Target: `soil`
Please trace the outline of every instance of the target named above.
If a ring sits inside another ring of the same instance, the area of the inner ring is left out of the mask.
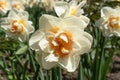
[[[111,67],[112,68],[111,73],[108,73],[106,77],[107,77],[107,80],[120,80],[120,55],[116,55],[114,56],[113,57],[113,61],[114,61]]]

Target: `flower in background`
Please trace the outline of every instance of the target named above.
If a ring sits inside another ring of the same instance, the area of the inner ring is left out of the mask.
[[[105,0],[109,2],[112,1],[116,1],[120,2],[120,0]]]
[[[29,17],[28,13],[24,11],[25,12],[19,12],[11,11],[8,15],[8,17],[6,18],[2,18],[1,21],[1,27],[5,29],[8,36],[11,37],[15,38],[16,37],[20,39],[18,40],[25,40],[29,37],[27,36],[34,31],[34,27],[32,26],[32,22],[30,21],[28,21],[28,17]]]
[[[101,18],[96,22],[96,26],[98,26],[102,31],[104,36],[110,36],[115,35],[116,36],[120,36],[120,14],[119,16],[120,12],[120,7],[118,7],[114,9],[110,7],[103,7],[101,10]]]
[[[41,0],[41,3],[43,3],[47,11],[48,10],[52,10],[53,7],[55,2],[59,1],[57,0]]]
[[[10,2],[9,0],[0,0],[0,14],[4,15],[5,13],[6,15],[7,11],[11,9]]]
[[[24,6],[23,3],[24,5],[23,1],[19,0],[12,0],[11,3],[12,8],[19,11],[23,11],[24,10]]]
[[[74,16],[65,18],[63,19],[55,17],[48,15],[44,15],[40,18],[39,23],[40,29],[33,34],[30,39],[29,44],[31,48],[37,52],[37,54],[36,58],[40,65],[45,69],[50,69],[55,66],[60,65],[61,67],[69,72],[71,72],[75,71],[78,66],[80,59],[80,55],[84,54],[84,53],[88,52],[91,47],[92,41],[92,36],[88,33],[84,31],[84,28],[86,28],[86,25],[82,19],[78,19],[80,18]]]
[[[69,3],[62,1],[56,2],[54,6],[54,9],[56,13],[59,17],[63,17],[74,16],[80,17],[84,12],[83,9],[80,9],[85,5],[86,1],[86,0],[81,1],[78,5],[78,1],[77,0],[73,0]]]

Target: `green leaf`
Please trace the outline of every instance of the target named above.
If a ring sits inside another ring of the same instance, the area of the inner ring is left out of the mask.
[[[14,53],[17,55],[20,55],[26,52],[28,48],[28,46],[26,45],[22,47]]]
[[[4,53],[0,51],[0,56],[4,56]]]

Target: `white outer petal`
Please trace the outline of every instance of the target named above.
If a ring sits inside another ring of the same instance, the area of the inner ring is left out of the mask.
[[[75,36],[75,40],[73,41],[75,41],[79,44],[78,48],[75,48],[79,50],[80,51],[77,51],[79,56],[80,55],[81,55],[89,51],[91,47],[92,43],[92,39],[93,40],[91,35],[89,33],[85,32],[81,35],[77,36]],[[79,48],[79,46],[80,46],[80,47]]]
[[[79,17],[72,16],[70,17],[64,18],[63,21],[63,27],[65,24],[65,27],[69,29],[70,28],[79,29],[79,28],[83,30],[85,30],[83,29],[87,27],[87,23],[85,23],[85,21]]]
[[[40,40],[43,38],[44,34],[42,31],[39,30],[35,32],[31,37],[29,41],[29,46],[30,44],[31,49],[36,50],[36,51],[40,49],[39,45],[38,45]]]
[[[59,62],[58,62],[61,67],[69,72],[74,72],[77,68],[79,64],[80,58],[80,56],[76,55],[72,55],[68,56],[64,58],[59,59]]]
[[[26,21],[26,23],[24,25],[28,32],[28,33],[32,33],[36,30],[35,29],[32,25],[32,22],[30,21]]]
[[[52,53],[50,53],[46,58],[45,56],[45,60],[48,62],[58,62],[58,57],[57,57]]]
[[[45,30],[50,29],[48,28],[54,27],[60,25],[61,19],[50,15],[42,15],[39,20],[39,28]]]
[[[24,11],[20,12],[15,12],[19,14],[18,15],[21,19],[26,20],[28,20],[29,16],[29,15],[27,11]]]
[[[87,26],[89,24],[90,20],[88,17],[81,15],[80,18],[84,21],[84,25]]]
[[[54,9],[56,13],[59,17],[64,17],[66,12],[68,8],[68,3],[67,3],[63,1],[59,1],[55,3],[54,8]]]
[[[84,32],[84,35],[83,36],[86,38],[84,40],[85,41],[85,44],[84,44],[84,41],[82,47],[81,51],[80,51],[81,53],[85,53],[88,52],[90,50],[93,40],[92,36],[89,33],[86,32]],[[87,44],[85,45],[85,44]]]
[[[56,66],[57,63],[56,62],[52,62],[46,61],[46,57],[50,54],[48,53],[41,53],[37,55],[36,58],[39,64],[45,69],[50,69]]]
[[[110,7],[103,7],[101,10],[101,17],[107,17],[107,18],[112,14],[110,13],[114,13],[114,10]]]
[[[45,37],[44,37],[39,41],[39,45],[40,49],[44,52],[48,52],[48,51],[49,47],[48,49],[49,45],[49,42],[47,41]]]

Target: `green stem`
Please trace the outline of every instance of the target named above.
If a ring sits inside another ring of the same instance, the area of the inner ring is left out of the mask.
[[[100,57],[100,64],[99,71],[98,76],[99,74],[98,79],[99,80],[101,80],[102,76],[102,73],[101,75],[103,67],[105,59],[104,49],[105,41],[105,37],[101,37],[101,42],[100,46],[101,50]]]
[[[39,65],[39,73],[41,80],[45,80],[44,77],[43,71],[41,67]]]
[[[36,71],[35,63],[33,58],[34,56],[31,50],[30,49],[29,47],[28,50],[30,52],[28,52],[31,65],[34,71]]]
[[[57,73],[56,70],[57,72],[56,68],[53,68],[52,71],[52,80],[58,80],[58,77],[56,73]]]
[[[57,70],[58,76],[58,80],[62,80],[62,72],[60,67],[58,67]]]
[[[84,80],[83,75],[83,69],[81,61],[79,64],[78,73],[78,80]]]

